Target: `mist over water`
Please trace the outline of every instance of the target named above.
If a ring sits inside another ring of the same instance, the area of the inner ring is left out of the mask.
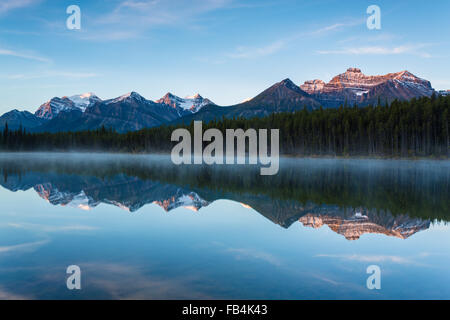
[[[449,298],[450,229],[447,224],[450,219],[450,161],[365,160],[280,158],[280,172],[273,176],[260,176],[258,165],[173,165],[168,155],[17,153],[0,155],[0,297],[47,298],[75,299],[80,298],[183,298],[310,299],[317,298]],[[73,264],[79,265],[83,275],[83,289],[77,292],[66,290],[66,267]],[[383,289],[372,291],[366,288],[366,267],[373,263],[382,267]]]

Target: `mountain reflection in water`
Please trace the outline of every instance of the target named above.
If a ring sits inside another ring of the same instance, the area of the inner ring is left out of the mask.
[[[319,228],[325,225],[349,240],[357,240],[365,233],[376,233],[405,239],[420,231],[428,229],[433,221],[448,221],[450,209],[448,198],[449,190],[450,166],[448,162],[428,161],[351,160],[313,159],[281,159],[279,175],[273,176],[260,176],[257,166],[177,166],[172,164],[168,156],[83,155],[41,154],[16,155],[0,155],[1,184],[4,188],[13,191],[34,189],[41,198],[54,205],[67,206],[89,210],[103,203],[117,206],[133,213],[149,203],[157,204],[168,212],[180,207],[197,211],[217,200],[225,199],[235,201],[252,208],[274,223],[286,228],[299,221],[306,227]]]

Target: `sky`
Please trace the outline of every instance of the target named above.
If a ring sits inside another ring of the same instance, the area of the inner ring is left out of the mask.
[[[148,99],[155,100],[170,92],[182,97],[198,93],[220,105],[231,105],[252,97],[279,81],[289,78],[298,85],[309,79],[321,79],[327,82],[350,67],[358,67],[367,75],[383,74],[405,70],[430,81],[435,89],[450,89],[450,0],[425,1],[329,0],[125,0],[0,0],[0,114],[13,109],[33,111],[51,98],[93,92],[103,99],[113,98],[134,90]],[[371,5],[379,5],[382,29],[369,29],[366,22],[370,15],[366,9]],[[71,15],[65,12],[70,5],[77,5],[81,10],[80,29],[68,29],[66,21]]]

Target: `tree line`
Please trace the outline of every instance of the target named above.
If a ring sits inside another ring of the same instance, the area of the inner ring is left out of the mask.
[[[395,157],[448,157],[450,153],[449,114],[450,96],[435,96],[416,98],[409,101],[394,101],[389,105],[371,105],[366,107],[350,106],[345,105],[335,109],[319,109],[311,111],[305,109],[292,113],[277,113],[263,118],[257,117],[250,119],[240,118],[228,119],[224,118],[215,120],[203,125],[203,129],[216,128],[225,133],[225,129],[280,129],[280,153],[288,155],[313,156],[372,156]],[[154,152],[163,153],[170,152],[175,143],[171,141],[171,133],[178,128],[187,128],[193,135],[193,121],[189,124],[176,125],[164,125],[159,127],[143,129],[135,132],[119,133],[112,129],[103,127],[99,129],[76,132],[38,133],[28,132],[24,129],[9,130],[7,124],[0,134],[0,151],[98,151],[139,153],[140,152]]]
[[[46,181],[62,192],[68,188],[72,191],[85,190],[86,195],[98,201],[104,197],[110,200],[135,201],[148,192],[148,185],[142,182],[151,181],[155,185],[167,191],[172,187],[187,189],[198,194],[203,199],[210,202],[220,199],[227,199],[248,204],[260,213],[267,214],[279,221],[292,221],[292,217],[298,219],[300,214],[305,208],[318,207],[325,209],[317,212],[327,212],[327,206],[336,206],[349,212],[354,212],[351,208],[367,209],[385,221],[390,219],[389,215],[416,217],[424,219],[450,221],[450,203],[447,198],[450,193],[450,170],[445,170],[445,164],[439,162],[432,168],[420,166],[410,166],[399,163],[386,166],[377,166],[352,160],[321,162],[316,166],[314,162],[307,161],[300,165],[297,160],[285,160],[276,176],[260,176],[258,166],[239,165],[225,166],[221,165],[185,166],[149,157],[50,157],[44,156],[24,157],[18,161],[17,157],[0,157],[0,184],[9,190],[26,189]],[[328,208],[332,214],[335,209]],[[153,187],[152,192],[158,193]]]

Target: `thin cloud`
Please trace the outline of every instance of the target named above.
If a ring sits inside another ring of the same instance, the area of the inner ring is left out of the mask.
[[[254,249],[244,248],[228,248],[226,251],[234,255],[236,259],[250,258],[258,260],[261,260],[278,267],[282,265],[281,261],[276,257],[269,253],[262,251]]]
[[[349,255],[342,254],[342,255],[336,254],[338,255],[328,254],[321,254],[314,256],[317,257],[336,258],[361,262],[370,263],[375,263],[388,262],[400,264],[417,264],[410,259],[398,256],[390,255],[359,255],[355,254]]]
[[[80,72],[53,72],[48,73],[49,78],[50,77],[54,77],[73,78],[79,79],[82,78],[91,78],[100,76],[99,74],[90,72],[86,73]]]
[[[0,55],[6,56],[10,56],[24,59],[37,61],[41,62],[45,62],[47,63],[51,62],[51,60],[47,58],[35,55],[23,53],[17,51],[5,49],[1,49],[0,47]]]
[[[318,29],[309,33],[312,35],[317,35],[340,29],[348,25],[341,23],[337,23],[335,24]]]
[[[93,226],[83,225],[74,224],[74,225],[52,226],[48,225],[30,224],[15,223],[11,223],[7,225],[10,227],[22,229],[36,230],[44,232],[55,232],[78,231],[93,231],[98,230],[98,228]]]
[[[98,41],[96,42],[101,41],[105,42],[110,41],[116,41],[134,39],[143,38],[143,36],[139,34],[134,31],[111,31],[107,30],[103,32],[88,33],[90,32],[83,34],[79,37],[81,40]]]
[[[235,52],[227,54],[227,57],[234,59],[243,59],[254,58],[271,55],[281,50],[286,45],[285,41],[277,41],[266,46],[262,47],[249,47],[241,46],[237,48]]]
[[[354,26],[361,23],[359,20],[354,22],[344,23],[336,23],[323,27],[314,30],[298,33],[282,39],[275,41],[264,46],[257,47],[241,46],[237,47],[234,52],[226,54],[226,57],[234,59],[246,59],[267,56],[274,54],[282,50],[290,44],[301,39],[324,36],[328,34],[345,28]]]
[[[378,46],[353,47],[336,50],[320,50],[316,52],[320,54],[327,55],[333,54],[336,55],[394,55],[407,54],[416,55],[425,58],[430,58],[431,54],[420,50],[428,45],[423,44],[418,45],[405,45],[392,47]]]
[[[41,1],[39,0],[2,0],[0,3],[0,14],[4,14],[12,10],[26,7],[32,5],[36,4]]]
[[[184,274],[177,277],[164,277],[150,272],[134,265],[127,265],[119,263],[89,262],[90,263],[77,262],[86,273],[90,274],[89,287],[109,294],[111,299],[184,299],[188,298],[193,299],[211,299],[212,297],[195,288],[192,284],[199,283],[199,276],[194,274]]]
[[[201,15],[216,10],[228,7],[234,1],[230,0],[195,0],[191,1],[177,0],[127,0],[121,2],[109,12],[96,18],[88,33],[79,37],[83,40],[98,40],[109,41],[133,39],[143,37],[144,32],[152,27],[165,26],[187,26],[192,28],[194,24]],[[120,30],[114,27],[120,24]]]
[[[28,297],[21,295],[16,294],[12,292],[6,290],[2,287],[0,287],[0,300],[27,300],[31,298],[29,297]]]
[[[320,27],[314,30],[308,31],[305,32],[300,34],[300,37],[325,35],[333,32],[342,30],[343,29],[352,27],[360,25],[366,22],[365,21],[365,20],[360,19],[356,19],[343,23],[336,23],[322,27]]]
[[[30,250],[32,251],[37,248],[50,242],[48,241],[50,240],[42,240],[40,241],[39,241],[24,243],[16,245],[4,246],[0,246],[0,253],[7,253],[12,252],[25,250],[26,251]]]
[[[90,72],[65,72],[57,71],[53,72],[48,72],[33,74],[11,74],[2,77],[11,80],[26,80],[46,78],[56,78],[75,79],[79,79],[92,78],[100,76],[99,74]]]
[[[399,38],[397,35],[388,33],[382,33],[384,34],[380,34],[368,36],[366,35],[362,36],[354,36],[340,40],[339,39],[338,43],[343,44],[352,43],[350,42],[359,43],[368,42],[370,43],[384,41],[384,42],[389,41],[395,40]]]

